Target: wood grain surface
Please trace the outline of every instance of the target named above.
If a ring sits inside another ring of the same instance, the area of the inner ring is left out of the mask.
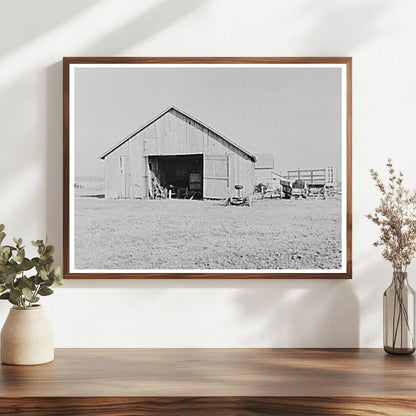
[[[55,362],[39,366],[0,366],[0,414],[37,415],[216,415],[369,415],[416,415],[416,364],[413,356],[390,356],[377,349],[121,349],[57,349]]]
[[[413,399],[405,398],[358,398],[296,397],[290,398],[268,397],[176,397],[172,398],[164,397],[159,398],[149,397],[90,397],[68,397],[52,398],[42,397],[38,398],[26,397],[17,402],[16,399],[0,399],[0,415],[39,416],[63,416],[76,415],[91,416],[95,415],[126,416],[136,415],[141,416],[252,416],[260,415],[283,416],[371,416],[379,415],[390,416],[414,416],[416,412],[416,404]]]

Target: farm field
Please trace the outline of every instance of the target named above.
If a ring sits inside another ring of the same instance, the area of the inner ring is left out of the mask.
[[[342,250],[341,237],[341,203],[340,199],[314,200],[269,200],[255,201],[251,207],[225,207],[222,202],[185,200],[112,200],[77,196],[75,200],[75,268],[80,269],[336,269],[341,267]]]

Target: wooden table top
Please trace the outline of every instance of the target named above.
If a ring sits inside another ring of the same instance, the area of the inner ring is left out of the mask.
[[[393,397],[416,398],[416,362],[414,356],[388,356],[380,349],[57,349],[54,362],[38,366],[16,366],[0,365],[0,398],[25,397],[57,397],[120,396],[127,397],[217,396],[323,397]]]

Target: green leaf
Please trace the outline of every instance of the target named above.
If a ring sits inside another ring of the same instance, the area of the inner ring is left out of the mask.
[[[32,291],[35,290],[36,287],[34,283],[29,280],[26,276],[23,276],[19,278],[18,279],[17,287],[22,290],[24,289],[22,288],[28,288]]]
[[[6,290],[8,289],[3,285],[0,285],[0,293],[2,293]]]
[[[22,290],[22,292],[25,298],[30,302],[33,302],[30,300],[34,298],[34,296],[32,290],[27,287],[24,287]]]
[[[45,250],[45,254],[46,256],[50,256],[54,254],[55,250],[54,246],[50,245],[47,245]]]
[[[15,288],[10,290],[10,299],[13,300],[17,300],[21,295],[21,291],[19,289]]]
[[[22,238],[19,238],[13,237],[13,239],[15,243],[17,248],[21,248],[23,242]]]
[[[8,273],[4,275],[2,280],[3,280],[2,284],[9,284],[13,283],[14,280],[16,276],[16,273],[12,272],[14,271],[9,271]]]
[[[38,294],[42,296],[46,296],[50,295],[54,293],[53,290],[48,287],[44,286],[43,286],[39,289]]]
[[[3,232],[0,232],[0,243],[3,241],[6,236],[7,235]]]
[[[38,274],[34,276],[34,283],[37,285],[44,283],[44,282]]]
[[[11,255],[11,251],[9,247],[8,247],[5,246],[0,248],[0,263],[2,264],[6,264],[9,259],[10,255]]]
[[[52,277],[50,273],[48,276],[48,280],[44,281],[43,280],[39,283],[43,286],[48,287],[53,285],[54,284],[54,280],[53,275]]]
[[[39,274],[42,280],[46,281],[47,279],[48,281],[48,276],[47,272],[43,269],[41,270],[40,270]]]
[[[5,227],[5,225],[4,224],[0,224],[0,232],[4,231]]]
[[[43,241],[41,240],[35,240],[37,241],[32,241],[32,245],[39,247],[39,246],[43,245]]]
[[[0,248],[0,253],[8,255],[9,253],[10,255],[11,250],[9,246],[4,246]]]
[[[4,265],[8,262],[9,258],[10,250],[7,248],[2,248],[6,250],[1,250],[0,253],[0,265]]]
[[[17,301],[15,300],[10,299],[10,292],[5,292],[7,293],[3,293],[0,295],[0,299],[9,300],[9,302],[13,304],[14,305],[18,305]]]
[[[12,251],[16,251],[17,249],[13,246],[8,245],[4,245],[3,247],[7,247]]]
[[[20,248],[17,254],[17,256],[19,263],[21,263],[25,257],[25,251],[22,247],[21,250]]]
[[[53,271],[54,277],[54,284],[57,285],[61,285],[63,284],[63,280],[61,272],[61,268],[60,267],[56,267]]]
[[[21,265],[20,265],[23,271],[27,271],[32,269],[34,266],[34,265],[30,259],[26,258],[24,258],[21,263]]]
[[[48,265],[50,267],[53,265],[54,259],[52,256],[45,256],[47,255],[43,256],[43,263],[44,265]]]
[[[9,302],[13,304],[14,305],[19,306],[18,301],[10,298],[9,299],[8,298]]]

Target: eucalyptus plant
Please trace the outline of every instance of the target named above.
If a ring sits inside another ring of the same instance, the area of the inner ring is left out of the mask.
[[[2,245],[6,236],[4,223],[0,225],[0,299],[5,299],[20,309],[25,309],[32,306],[39,301],[40,296],[47,296],[54,293],[50,286],[62,285],[62,279],[61,272],[59,267],[54,267],[54,260],[53,255],[55,251],[54,246],[48,244],[42,240],[32,241],[32,245],[37,247],[38,256],[31,258],[26,257],[25,247],[21,238],[13,238],[15,245]]]

